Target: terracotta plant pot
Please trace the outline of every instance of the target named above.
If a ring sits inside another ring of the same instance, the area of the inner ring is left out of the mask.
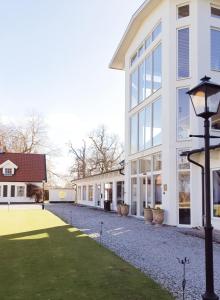
[[[122,204],[121,207],[121,215],[124,216],[128,216],[129,212],[129,205],[126,204]]]
[[[151,224],[153,220],[153,215],[152,208],[148,207],[149,208],[144,208],[144,216],[145,224]]]
[[[121,204],[117,204],[117,214],[118,216],[122,216],[121,209]]]
[[[157,225],[161,225],[163,223],[164,219],[164,210],[162,209],[154,209],[152,210],[153,214],[153,224]]]

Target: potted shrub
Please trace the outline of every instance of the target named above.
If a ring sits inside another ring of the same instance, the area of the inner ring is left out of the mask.
[[[121,215],[124,216],[128,216],[129,212],[129,205],[125,203],[121,204]]]
[[[121,206],[123,203],[123,201],[122,200],[118,200],[117,203],[117,214],[120,216],[122,216],[121,210]]]
[[[152,208],[150,206],[146,206],[148,207],[144,208],[144,216],[145,224],[152,224],[153,219],[153,215]]]
[[[164,219],[164,210],[159,207],[156,208],[152,210],[153,214],[153,221],[152,223],[156,225],[161,225],[163,223]]]

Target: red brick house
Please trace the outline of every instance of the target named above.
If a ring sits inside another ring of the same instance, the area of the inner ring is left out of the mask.
[[[29,194],[30,186],[37,186],[42,189],[43,181],[47,180],[46,173],[46,159],[45,155],[41,154],[35,154],[13,153],[0,153],[0,203],[27,203],[36,201],[34,198],[30,198]]]

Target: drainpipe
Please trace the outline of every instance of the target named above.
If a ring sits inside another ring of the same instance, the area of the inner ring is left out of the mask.
[[[204,221],[205,213],[204,215],[205,210],[204,199],[204,166],[193,160],[192,160],[190,156],[193,154],[191,153],[187,153],[187,157],[188,161],[195,165],[200,167],[201,169],[202,185],[202,224],[204,227]]]

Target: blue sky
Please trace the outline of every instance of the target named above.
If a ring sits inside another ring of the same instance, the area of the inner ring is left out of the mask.
[[[86,133],[98,125],[105,123],[109,129],[123,137],[124,115],[124,72],[109,70],[108,65],[129,21],[136,9],[142,4],[143,0],[79,0],[0,0],[0,90],[1,104],[0,117],[12,120],[20,119],[29,112],[34,110],[44,115],[49,125],[50,136],[62,149],[65,156],[67,149],[64,144],[70,140],[77,146]],[[68,162],[63,162],[60,158],[60,165],[67,166]]]

